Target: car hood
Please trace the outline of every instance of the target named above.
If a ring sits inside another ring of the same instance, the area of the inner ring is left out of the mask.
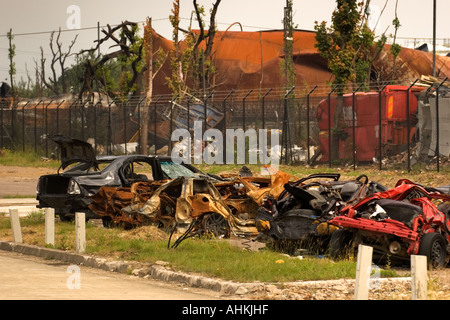
[[[61,167],[59,168],[65,169],[69,165],[78,162],[88,162],[94,164],[97,162],[94,150],[91,144],[85,141],[75,139],[63,136],[58,135],[51,138],[60,148]]]

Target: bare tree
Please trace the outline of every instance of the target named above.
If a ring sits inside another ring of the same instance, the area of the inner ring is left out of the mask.
[[[66,93],[67,89],[65,72],[66,70],[65,66],[66,60],[71,55],[71,51],[77,39],[78,35],[73,39],[68,48],[67,52],[63,52],[62,47],[62,43],[60,40],[61,32],[60,28],[55,40],[55,31],[51,32],[49,45],[52,55],[50,66],[52,77],[48,77],[46,80],[45,72],[45,68],[46,58],[44,58],[44,51],[42,47],[40,47],[41,53],[41,82],[50,90],[57,96],[60,92]],[[58,82],[58,73],[56,68],[59,64],[60,77],[61,81],[61,88]]]
[[[200,31],[193,48],[194,60],[194,66],[198,71],[196,72],[197,76],[197,80],[200,85],[198,86],[205,91],[208,84],[210,84],[213,72],[212,49],[216,32],[216,28],[215,19],[219,5],[222,0],[216,0],[211,11],[208,33],[205,33],[203,25],[204,23],[202,16],[203,8],[198,6],[197,0],[193,1],[196,16]],[[199,51],[199,46],[204,39],[206,41],[204,50]]]
[[[118,25],[113,27],[108,24],[106,30],[102,29],[104,37],[95,41],[97,44],[94,48],[81,51],[80,54],[87,52],[96,52],[101,44],[111,40],[114,44],[110,47],[118,47],[119,49],[115,51],[98,57],[94,60],[87,60],[85,64],[85,69],[83,81],[79,95],[81,96],[85,91],[92,95],[93,88],[93,84],[96,80],[106,87],[105,79],[99,78],[95,76],[97,70],[103,67],[108,60],[116,58],[122,60],[123,70],[123,75],[128,72],[125,65],[129,66],[131,70],[131,78],[122,77],[121,82],[120,98],[125,100],[129,93],[138,93],[141,78],[146,69],[144,62],[143,39],[137,36],[138,23],[125,21]],[[108,95],[115,98],[116,94],[111,91],[107,90]]]

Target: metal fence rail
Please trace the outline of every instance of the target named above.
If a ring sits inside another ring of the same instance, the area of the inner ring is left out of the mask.
[[[282,163],[311,163],[321,161],[331,166],[344,163],[352,165],[355,170],[357,163],[365,163],[358,158],[363,147],[358,141],[362,119],[358,119],[358,111],[368,107],[361,102],[362,84],[346,95],[344,105],[345,137],[340,137],[347,149],[344,154],[334,159],[334,151],[341,146],[333,142],[336,100],[335,88],[275,88],[239,91],[201,93],[174,97],[164,95],[153,97],[149,104],[143,95],[124,101],[105,99],[82,100],[67,96],[59,98],[48,98],[10,101],[0,100],[0,147],[19,151],[32,150],[45,157],[52,157],[57,153],[55,146],[48,137],[59,134],[91,142],[98,154],[142,153],[141,140],[143,115],[148,114],[148,154],[169,154],[172,148],[171,133],[177,128],[184,128],[192,132],[195,121],[203,121],[203,131],[211,127],[224,132],[228,129],[264,129],[281,131]],[[388,134],[386,115],[390,107],[386,101],[386,85],[374,92],[378,95],[377,107],[372,106],[373,116],[379,118],[375,127],[377,141],[373,146],[375,150],[374,160],[383,170],[383,163],[393,149],[407,154],[406,169],[411,170],[412,149],[417,143],[418,132],[410,114],[410,99],[415,82],[403,89],[407,105],[395,104],[395,110],[405,110],[404,119],[394,125],[406,127],[407,136],[405,145],[391,145],[386,138]],[[441,157],[449,155],[440,153],[440,125],[439,106],[447,91],[441,87],[445,81],[426,87],[419,93],[415,90],[414,95],[425,101],[437,96],[433,121],[433,135],[436,145],[429,147],[434,156],[422,157],[420,161],[436,161],[436,171],[440,169],[439,162]],[[324,117],[327,121],[324,128]],[[414,134],[410,136],[411,129]]]

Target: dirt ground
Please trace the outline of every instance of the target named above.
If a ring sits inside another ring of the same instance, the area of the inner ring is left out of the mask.
[[[37,179],[42,175],[51,173],[55,173],[55,169],[50,168],[34,167],[5,166],[4,166],[0,166],[0,198],[3,198],[7,196],[26,196],[35,197],[36,193]]]

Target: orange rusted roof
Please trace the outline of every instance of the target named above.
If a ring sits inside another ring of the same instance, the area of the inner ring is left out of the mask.
[[[212,53],[216,69],[215,78],[215,91],[229,92],[233,89],[240,90],[278,88],[286,87],[281,63],[284,59],[283,42],[283,30],[266,31],[249,32],[241,31],[217,31],[214,41]],[[315,47],[315,31],[296,30],[293,35],[293,54],[294,66],[297,77],[296,82],[296,88],[312,87],[318,85],[324,88],[333,78],[328,68],[326,59],[322,58]],[[432,54],[414,49],[402,48],[396,64],[401,69],[393,78],[407,82],[416,80],[423,75],[432,75]],[[392,66],[393,59],[389,50],[390,46],[386,45],[372,65],[380,81],[392,80]],[[154,84],[154,94],[171,94],[164,78],[171,77],[170,64],[167,60],[165,65],[155,79]],[[450,57],[437,55],[436,60],[437,77],[445,77],[450,75]],[[169,48],[171,41],[158,36],[158,41],[164,44],[163,49]],[[182,41],[179,48],[183,50],[187,45]],[[199,47],[205,46],[204,40]]]
[[[413,81],[416,79],[420,79],[422,75],[429,76],[433,75],[433,53],[402,47],[395,65],[398,69],[395,76],[396,78],[408,81]],[[385,45],[385,46],[380,54],[373,64],[374,69],[382,78],[387,80],[392,78],[393,66],[393,57],[390,51],[391,45]],[[450,77],[450,57],[440,55],[436,55],[436,77],[441,78]]]

